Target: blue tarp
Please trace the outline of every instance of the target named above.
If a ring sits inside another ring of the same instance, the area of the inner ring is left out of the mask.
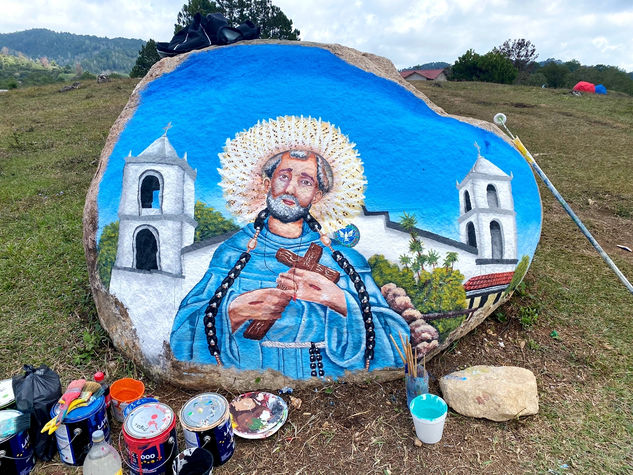
[[[605,86],[601,84],[599,84],[595,86],[595,93],[598,94],[602,94],[606,95],[607,94],[607,90]]]

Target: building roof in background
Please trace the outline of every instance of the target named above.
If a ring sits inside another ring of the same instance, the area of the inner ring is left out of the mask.
[[[401,75],[405,79],[415,73],[416,73],[430,80],[435,80],[440,74],[444,72],[445,69],[436,69],[432,70],[413,70],[401,71]]]

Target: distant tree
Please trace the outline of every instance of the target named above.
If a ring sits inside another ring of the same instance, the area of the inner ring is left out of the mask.
[[[184,4],[181,10],[178,14],[176,23],[174,26],[174,34],[176,34],[186,26],[193,22],[194,17],[197,12],[204,16],[211,13],[222,13],[221,9],[213,0],[188,0],[187,4]]]
[[[497,52],[511,60],[515,68],[520,72],[527,71],[533,68],[534,63],[538,56],[535,46],[528,40],[524,39],[516,39],[512,40],[508,39],[500,46],[493,48],[492,52]]]
[[[497,52],[492,51],[482,56],[470,49],[465,54],[458,58],[452,68],[451,78],[455,80],[480,81],[502,83],[508,84],[513,82],[517,74],[517,70],[509,59]]]
[[[195,203],[194,212],[194,217],[198,224],[195,233],[194,241],[197,242],[204,240],[239,229],[233,222],[224,218],[222,214],[211,207],[206,206],[203,202],[199,201]]]
[[[567,86],[567,78],[570,73],[566,66],[554,62],[550,62],[537,71],[546,77],[547,81],[547,86],[554,88],[561,88]]]
[[[480,71],[479,81],[506,84],[511,84],[517,76],[518,72],[516,68],[508,58],[497,52],[492,51],[478,58],[478,67]]]
[[[568,71],[573,72],[577,70],[581,67],[581,63],[577,60],[574,60],[576,59],[565,62],[564,65],[570,70]]]
[[[230,24],[234,26],[249,20],[261,28],[260,37],[266,39],[276,39],[299,40],[300,31],[293,27],[292,22],[282,11],[269,0],[188,0],[179,13],[175,27],[175,34],[191,22],[196,13],[204,15],[211,13],[222,13]]]
[[[160,58],[156,49],[156,42],[151,38],[146,44],[141,47],[137,60],[130,73],[130,77],[144,77],[147,73],[153,64],[155,64]]]
[[[469,81],[478,80],[480,73],[478,62],[479,56],[473,49],[469,49],[461,56],[455,62],[452,67],[452,80],[462,80]]]

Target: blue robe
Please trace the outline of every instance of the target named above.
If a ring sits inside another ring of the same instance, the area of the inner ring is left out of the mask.
[[[344,292],[347,305],[347,317],[321,304],[300,300],[292,300],[262,340],[248,339],[242,336],[251,321],[244,322],[233,334],[227,308],[236,297],[251,290],[276,287],[277,275],[290,269],[276,260],[275,254],[281,246],[303,257],[312,242],[320,244],[320,236],[304,223],[302,237],[290,239],[273,234],[266,225],[258,239],[257,247],[251,253],[251,258],[224,298],[216,317],[216,329],[222,364],[226,366],[246,370],[276,369],[290,378],[303,379],[311,377],[309,347],[312,342],[320,348],[325,376],[337,378],[347,370],[360,370],[364,368],[365,330],[357,292],[349,278],[333,259],[329,250],[325,248],[320,263],[342,273],[338,285]],[[232,268],[254,234],[254,227],[250,223],[217,248],[205,275],[183,300],[174,321],[170,339],[171,348],[176,359],[201,364],[217,364],[208,347],[203,320],[207,305],[214,292]],[[369,369],[401,367],[402,363],[388,335],[409,337],[409,329],[404,319],[389,308],[371,276],[370,268],[364,257],[352,249],[334,245],[352,264],[362,279],[370,296],[375,332],[375,353]]]

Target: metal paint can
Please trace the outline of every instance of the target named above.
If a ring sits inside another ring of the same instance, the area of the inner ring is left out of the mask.
[[[127,456],[123,454],[131,473],[135,475],[150,474],[154,475],[159,474],[172,475],[172,461],[178,453],[176,426],[176,417],[174,412],[168,405],[158,402],[150,402],[141,405],[132,410],[126,418],[122,429],[122,433],[127,449]]]
[[[110,428],[107,416],[104,396],[100,397],[91,401],[88,405],[74,409],[65,416],[63,422],[55,432],[56,440],[60,458],[62,462],[69,465],[80,466],[82,465],[88,452],[92,446],[92,433],[97,430],[102,430],[106,441],[110,442]],[[51,410],[51,418],[56,416],[59,412],[59,402]]]
[[[180,412],[180,419],[184,434],[186,444],[188,448],[201,447],[209,451],[214,456],[214,466],[220,466],[230,459],[235,450],[235,443],[231,421],[228,401],[222,395],[215,393],[203,393],[192,398],[183,406]]]
[[[15,399],[12,386],[12,379],[7,379],[0,381],[0,409],[15,409],[16,407]]]
[[[4,475],[28,475],[35,466],[35,460],[33,456],[33,449],[27,429],[23,431],[12,435],[0,440],[0,473]],[[16,410],[4,410],[0,412],[0,420],[3,420],[23,414]]]

